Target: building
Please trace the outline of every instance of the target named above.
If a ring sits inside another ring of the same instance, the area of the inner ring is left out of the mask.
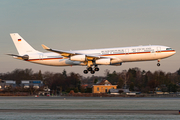
[[[93,85],[92,92],[95,93],[108,93],[110,89],[117,89],[117,85],[112,85],[108,80],[104,80],[99,83],[95,85]]]
[[[32,87],[37,89],[41,87],[42,85],[43,87],[43,81],[39,80],[23,80],[21,81],[21,85],[23,88],[27,88]]]
[[[50,94],[50,88],[49,90],[48,86],[44,86],[43,91],[39,91],[38,94],[38,95],[43,96],[49,96]]]
[[[0,80],[0,89],[2,89],[2,90],[6,88],[12,88],[16,87],[16,81],[12,80]]]
[[[85,89],[88,87],[88,84],[85,84],[81,85],[82,88]]]

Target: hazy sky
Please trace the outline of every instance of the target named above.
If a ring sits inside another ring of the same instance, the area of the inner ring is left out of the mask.
[[[158,70],[162,70],[166,72],[174,72],[180,68],[180,0],[105,0],[40,0],[2,0],[0,4],[0,72],[2,73],[14,70],[15,68],[19,68],[23,69],[28,68],[32,68],[35,72],[39,70],[55,72],[62,72],[65,68],[68,73],[72,71],[83,75],[82,71],[86,68],[85,66],[73,67],[57,67],[40,65],[26,62],[14,59],[11,57],[4,54],[11,53],[17,54],[17,51],[13,43],[9,34],[14,32],[18,33],[30,44],[36,49],[43,52],[47,52],[40,46],[43,44],[55,49],[66,50],[70,50],[113,47],[122,47],[129,46],[146,45],[150,44],[155,45],[162,45],[169,46],[176,50],[177,53],[172,57],[162,60],[160,68],[156,66],[157,62],[158,61],[124,63],[123,65],[118,67],[112,66],[99,66],[101,70],[94,75],[104,75],[104,71],[108,68],[111,72],[115,70],[118,71],[127,70],[134,67],[138,67],[145,70],[149,70],[153,71]]]

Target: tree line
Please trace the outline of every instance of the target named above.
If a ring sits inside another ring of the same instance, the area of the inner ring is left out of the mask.
[[[174,73],[166,73],[162,71],[156,71],[154,72],[142,70],[141,69],[136,67],[137,68],[129,68],[128,70],[124,70],[120,72],[116,71],[110,72],[109,70],[105,70],[105,75],[103,76],[97,76],[93,75],[88,77],[81,76],[80,74],[72,72],[71,73],[67,73],[64,69],[62,73],[55,73],[47,71],[43,73],[42,74],[40,69],[38,72],[33,72],[33,70],[31,69],[16,69],[11,72],[4,73],[0,73],[0,79],[3,80],[15,80],[18,85],[20,85],[21,80],[42,80],[45,86],[47,86],[52,90],[57,90],[63,92],[69,92],[70,90],[74,90],[74,92],[92,92],[91,88],[93,84],[95,84],[99,82],[104,79],[107,79],[110,83],[114,85],[118,85],[118,88],[130,89],[128,90],[132,91],[138,91],[144,93],[154,92],[155,90],[159,90],[165,92],[175,92],[180,91],[180,69],[178,70]],[[89,84],[86,88],[81,86],[85,84]]]
[[[118,86],[118,88],[127,88],[131,91],[138,91],[143,93],[147,93],[151,91],[153,92],[156,90],[158,90],[164,92],[175,92],[180,91],[180,86],[179,88],[180,82],[180,68],[178,71],[174,73],[166,73],[160,70],[158,71],[153,72],[149,71],[141,70],[138,68],[131,68],[128,70],[124,70],[121,72],[117,72],[115,71],[111,73],[110,74],[108,70],[106,75],[108,80],[113,84],[117,84]]]

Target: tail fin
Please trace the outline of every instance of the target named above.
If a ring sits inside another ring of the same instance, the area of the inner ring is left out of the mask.
[[[37,51],[26,42],[18,33],[11,33],[10,35],[14,43],[19,54],[20,55],[22,55],[30,53],[39,52]]]

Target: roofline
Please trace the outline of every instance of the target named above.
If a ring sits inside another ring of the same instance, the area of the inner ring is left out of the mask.
[[[117,85],[92,85],[95,86],[119,86]]]

